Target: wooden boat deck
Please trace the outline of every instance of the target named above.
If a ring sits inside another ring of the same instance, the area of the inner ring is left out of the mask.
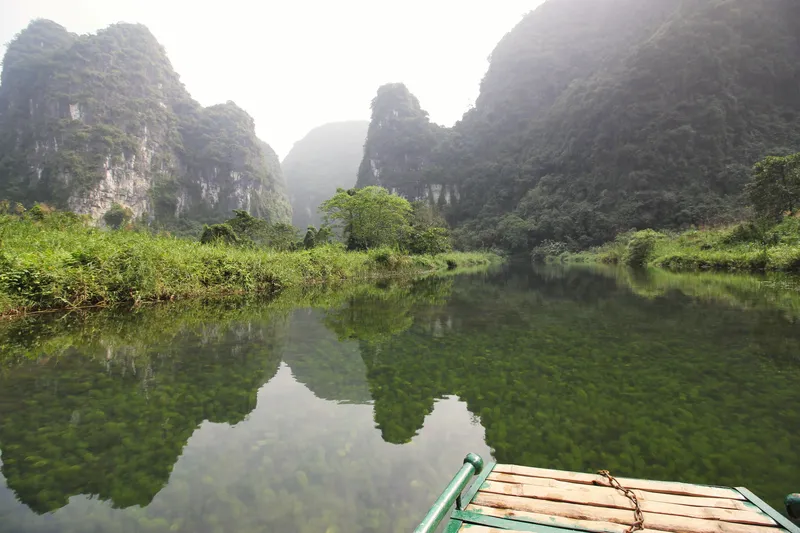
[[[634,503],[622,490],[612,487],[606,476],[512,465],[488,464],[461,497],[456,509],[451,515],[445,532],[488,533],[513,531],[547,533],[566,533],[577,531],[600,533],[626,533],[635,521]],[[635,494],[643,517],[642,533],[800,533],[800,529],[746,489],[698,485],[684,483],[618,478],[619,485]]]

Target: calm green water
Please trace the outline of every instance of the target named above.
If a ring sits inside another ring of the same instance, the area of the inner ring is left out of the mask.
[[[524,265],[486,273],[284,295],[270,302],[245,301],[174,304],[129,312],[44,317],[0,325],[0,532],[409,532],[471,450],[499,461],[581,471],[606,468],[619,475],[749,487],[778,508],[784,494],[800,489],[800,295],[787,281],[728,276],[695,276],[588,269],[535,269]]]

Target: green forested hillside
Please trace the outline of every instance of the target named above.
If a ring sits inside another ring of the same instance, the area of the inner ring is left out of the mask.
[[[347,121],[326,124],[313,129],[302,139],[296,142],[281,164],[287,184],[293,212],[292,223],[303,230],[310,225],[319,226],[322,221],[317,210],[320,204],[335,194],[337,188],[352,188],[356,181],[359,163],[361,159],[368,126],[368,121]]]
[[[255,134],[254,119],[232,102],[204,108],[191,98],[172,68],[165,51],[146,27],[138,24],[115,24],[92,35],[74,35],[53,21],[35,20],[9,43],[4,59],[0,87],[0,197],[29,205],[38,201],[100,219],[115,203],[127,207],[136,217],[170,227],[177,225],[177,219],[208,222],[228,218],[231,209],[239,208],[274,221],[288,221],[291,214],[276,156]]]
[[[405,184],[432,191],[428,197],[442,206],[463,246],[527,249],[545,240],[562,241],[573,247],[584,247],[610,239],[618,232],[633,228],[702,225],[744,217],[743,187],[754,163],[765,156],[800,151],[800,3],[793,0],[549,0],[525,17],[494,49],[476,104],[452,129],[439,131],[432,146],[426,129],[418,146],[427,146],[427,160],[410,159],[406,129],[396,142],[386,138],[385,125],[380,130],[385,160],[412,161],[401,169],[389,167]],[[367,145],[371,145],[374,127],[387,119],[374,116]],[[378,165],[373,174],[389,172]]]

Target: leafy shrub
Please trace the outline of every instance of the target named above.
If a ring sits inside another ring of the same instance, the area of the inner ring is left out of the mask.
[[[383,265],[388,265],[392,260],[393,256],[393,252],[388,249],[383,248],[381,249],[376,249],[370,253],[371,258],[376,264]]]
[[[319,246],[324,246],[329,244],[333,235],[329,226],[323,225],[318,229],[313,226],[309,226],[302,242],[302,247],[307,250],[315,248]]]
[[[64,260],[64,265],[69,267],[72,266],[99,266],[101,263],[101,259],[96,252],[84,249],[79,249],[70,253],[69,257]]]
[[[532,260],[535,262],[545,262],[550,257],[557,257],[572,250],[571,248],[567,243],[549,240],[544,240],[542,243],[534,248],[531,253]]]
[[[315,246],[328,245],[331,241],[333,237],[333,233],[330,227],[326,225],[322,225],[316,232],[315,237]]]
[[[19,265],[15,267],[13,265],[0,272],[0,286],[6,292],[12,295],[28,299],[39,300],[50,302],[50,287],[53,282],[53,277],[49,274],[44,272],[33,266],[24,265],[26,266]]]
[[[40,221],[44,221],[46,217],[52,213],[55,210],[46,204],[37,203],[28,211],[28,215],[35,220]]]
[[[229,244],[236,244],[239,240],[237,234],[229,224],[216,224],[209,226],[205,224],[200,241],[203,244],[210,244],[223,242]]]
[[[663,234],[650,229],[635,232],[629,240],[623,261],[626,265],[635,267],[645,265],[653,255],[657,239],[663,237]]]
[[[234,210],[234,217],[225,222],[233,231],[237,238],[237,241],[229,241],[245,246],[261,247],[285,251],[295,250],[299,248],[297,229],[290,224],[280,223],[272,224],[266,220],[255,217],[244,210]]]
[[[303,240],[303,246],[305,250],[313,249],[316,245],[316,230],[313,226],[309,226],[305,236]]]
[[[772,227],[764,239],[764,244],[784,244],[795,245],[800,244],[800,218],[792,217],[786,217],[778,224]]]
[[[82,228],[90,224],[92,218],[88,215],[80,215],[70,212],[55,211],[47,215],[43,222],[46,227],[62,230]]]
[[[369,256],[372,261],[382,269],[392,271],[404,268],[410,265],[410,259],[407,255],[399,253],[389,248],[383,247],[382,248],[374,249],[369,251]]]
[[[123,206],[115,202],[103,216],[103,219],[106,225],[114,229],[119,229],[127,224],[133,217],[133,213],[131,209]]]
[[[759,218],[776,220],[781,218],[785,213],[792,215],[800,206],[800,153],[784,157],[769,156],[754,165],[752,181],[747,185],[747,192],[756,214]]]
[[[769,255],[769,265],[770,269],[796,273],[800,271],[800,249],[795,246],[782,246],[774,248]]]
[[[450,252],[452,249],[448,229],[441,227],[430,227],[422,229],[416,227],[411,231],[407,247],[409,253],[416,254],[429,254],[431,255]]]
[[[730,245],[751,242],[758,242],[763,238],[764,234],[763,228],[753,222],[745,222],[735,226],[723,235],[720,241],[721,243]]]
[[[754,222],[744,222],[735,226],[722,234],[719,243],[724,245],[757,244],[768,246],[774,246],[780,244],[800,244],[800,219],[793,217],[785,217],[779,224],[770,224],[762,220]]]

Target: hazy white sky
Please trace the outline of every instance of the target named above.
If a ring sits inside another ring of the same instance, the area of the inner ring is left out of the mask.
[[[369,118],[369,104],[380,84],[401,81],[418,97],[433,121],[448,126],[458,120],[477,96],[480,81],[487,68],[487,58],[500,38],[543,0],[393,0],[252,0],[203,1],[165,0],[0,0],[0,42],[6,43],[33,18],[50,18],[75,33],[90,33],[118,21],[144,23],[163,44],[176,71],[193,97],[206,106],[232,99],[255,118],[258,135],[284,157],[294,143],[314,127],[332,121]]]

